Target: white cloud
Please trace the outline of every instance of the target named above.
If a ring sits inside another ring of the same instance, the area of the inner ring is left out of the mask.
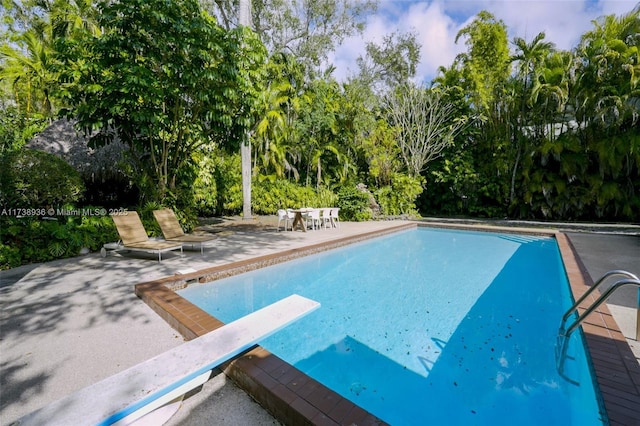
[[[406,18],[407,29],[415,31],[417,35],[417,40],[421,45],[421,61],[417,70],[416,81],[430,81],[435,75],[438,67],[450,65],[458,54],[465,51],[464,43],[456,44],[455,39],[458,32],[465,24],[455,22],[453,18],[447,15],[441,2],[418,2],[409,8]]]
[[[379,5],[378,12],[367,20],[367,26],[363,35],[348,38],[328,60],[336,66],[335,77],[340,81],[357,72],[356,58],[364,53],[367,42],[380,43],[385,35],[395,32],[405,32],[414,31],[421,46],[421,61],[418,67],[416,80],[420,81],[424,79],[428,81],[436,75],[438,67],[451,65],[456,55],[466,50],[463,39],[456,45],[455,38],[460,29],[472,21],[476,14],[482,10],[487,10],[506,24],[510,42],[516,36],[521,37],[528,41],[544,30],[547,40],[555,43],[557,48],[569,50],[576,46],[582,34],[593,27],[591,21],[601,16],[613,14],[619,15],[630,12],[636,4],[636,0],[533,0],[440,0],[428,1],[396,0],[382,0]]]

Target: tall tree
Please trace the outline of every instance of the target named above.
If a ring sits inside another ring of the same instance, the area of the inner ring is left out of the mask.
[[[295,164],[295,159],[290,144],[297,139],[295,123],[298,117],[301,102],[305,97],[305,89],[303,67],[292,55],[278,53],[271,56],[267,66],[268,70],[267,84],[260,97],[261,107],[258,112],[259,116],[253,133],[256,146],[254,172],[262,174],[262,178],[274,179],[287,176],[298,180],[300,176]]]
[[[464,53],[459,56],[465,71],[465,77],[472,91],[472,96],[477,108],[491,109],[496,100],[500,98],[501,90],[509,75],[509,52],[506,26],[502,20],[496,20],[492,14],[486,11],[481,11],[471,23],[459,31],[456,37],[456,42],[465,36],[465,43],[468,47],[468,52]]]
[[[526,96],[535,81],[536,71],[550,53],[555,50],[555,45],[551,42],[544,41],[546,34],[541,32],[529,42],[520,37],[515,37],[513,41],[516,51],[509,61],[517,63],[517,69],[516,74],[522,83],[523,93]],[[527,102],[526,98],[523,101],[523,106]]]
[[[68,68],[65,77],[68,98],[73,107],[66,111],[67,115],[78,119],[79,125],[88,131],[101,130],[92,140],[96,143],[106,143],[115,128],[121,140],[128,145],[144,166],[143,177],[149,181],[149,189],[155,188],[157,199],[164,200],[175,191],[177,178],[192,162],[191,153],[214,140],[224,146],[237,148],[244,140],[261,81],[260,72],[265,53],[260,42],[243,29],[226,33],[210,16],[202,13],[196,1],[167,2],[162,0],[123,0],[116,2],[105,1],[99,4],[99,22],[105,33],[97,37],[88,37],[81,43],[69,44],[66,51]],[[90,58],[77,58],[78,49],[90,52]]]
[[[472,106],[481,119],[477,123],[481,128],[475,139],[475,143],[472,147],[476,163],[476,171],[480,174],[483,186],[476,191],[482,204],[497,203],[491,208],[496,210],[491,214],[505,214],[509,198],[509,177],[514,163],[512,115],[514,111],[512,106],[513,100],[506,88],[510,75],[509,51],[506,26],[503,21],[497,19],[489,12],[481,11],[474,20],[457,34],[456,41],[464,37],[468,51],[459,55],[456,61],[461,68],[465,90],[469,93]]]
[[[61,104],[56,92],[59,88],[59,68],[57,61],[57,44],[60,39],[79,37],[86,33],[97,35],[100,31],[95,20],[95,8],[90,0],[48,0],[33,2],[4,2],[0,7],[4,19],[3,24],[4,35],[0,38],[0,80],[9,84],[14,102],[28,116],[39,114],[52,120]]]
[[[509,59],[517,64],[516,79],[519,85],[516,91],[520,93],[520,109],[515,115],[515,127],[513,135],[515,158],[511,172],[511,179],[509,195],[509,205],[513,204],[515,200],[516,184],[516,179],[520,165],[521,157],[526,144],[531,135],[532,117],[531,113],[532,88],[539,86],[538,74],[543,62],[555,48],[554,43],[544,41],[546,35],[542,31],[528,43],[523,38],[515,37],[513,43],[517,52]]]
[[[333,80],[326,81],[322,79],[317,79],[309,83],[309,87],[301,103],[298,118],[295,124],[297,134],[302,136],[296,142],[296,148],[300,154],[300,162],[304,167],[305,184],[309,187],[314,180],[317,188],[322,184],[325,156],[330,153],[339,157],[339,152],[335,142],[338,131],[337,115],[339,111],[338,90],[338,84]],[[315,172],[315,180],[312,173]]]
[[[252,28],[257,32],[270,54],[281,52],[291,54],[306,66],[308,71],[319,71],[328,56],[345,38],[362,32],[367,15],[377,8],[376,0],[253,0],[251,4],[252,10],[251,16]],[[233,10],[235,2],[231,0],[200,0],[212,13],[220,18],[223,25],[230,29],[235,25],[236,15]]]
[[[58,77],[55,67],[55,53],[51,45],[50,27],[43,32],[38,32],[33,28],[18,36],[14,46],[7,44],[0,46],[0,79],[8,82],[14,95],[14,99],[20,110],[29,116],[39,112],[46,117],[53,117],[55,110],[53,102],[52,91],[57,84]]]
[[[380,94],[389,88],[408,83],[410,78],[414,77],[420,58],[420,45],[417,40],[415,32],[407,33],[392,33],[384,37],[381,45],[371,42],[366,42],[366,55],[358,57],[357,62],[359,69],[359,74],[357,78]]]
[[[424,171],[430,162],[438,158],[444,149],[452,144],[455,136],[466,124],[466,117],[452,118],[453,105],[445,102],[442,92],[436,89],[430,89],[410,85],[406,85],[398,88],[385,98],[386,110],[389,116],[390,122],[398,131],[398,144],[404,161],[410,176],[417,177]]]

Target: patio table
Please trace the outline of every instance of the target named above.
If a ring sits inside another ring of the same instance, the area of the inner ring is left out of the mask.
[[[296,230],[297,227],[300,227],[303,232],[306,232],[306,225],[305,214],[313,210],[312,208],[304,208],[300,209],[292,209],[291,212],[295,213],[295,215],[292,226],[292,230]]]

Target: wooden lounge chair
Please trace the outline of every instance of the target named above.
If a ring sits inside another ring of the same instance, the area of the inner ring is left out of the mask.
[[[153,213],[161,229],[165,240],[169,242],[176,242],[193,247],[199,244],[202,255],[204,250],[203,243],[215,239],[215,236],[209,235],[203,235],[185,234],[173,210],[166,208],[159,210],[155,210]]]
[[[142,223],[136,211],[129,211],[124,214],[111,214],[121,240],[121,244],[119,244],[119,249],[134,251],[139,251],[158,254],[158,261],[161,262],[161,254],[168,251],[179,250],[182,252],[182,244],[175,242],[160,241],[150,240]]]

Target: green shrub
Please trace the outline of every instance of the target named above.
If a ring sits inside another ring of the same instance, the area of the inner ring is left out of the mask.
[[[219,204],[217,183],[215,177],[215,172],[217,168],[217,157],[210,155],[203,155],[198,162],[198,174],[194,182],[193,201],[194,207],[198,213],[203,216],[214,216],[219,209]]]
[[[271,181],[266,180],[261,182],[254,182],[252,193],[252,208],[254,213],[260,215],[271,215],[276,214],[278,209],[312,207],[331,207],[336,205],[337,199],[337,195],[327,188],[322,188],[316,191],[314,188],[300,185],[285,179]]]
[[[411,177],[400,173],[394,173],[391,177],[391,185],[376,189],[374,193],[376,199],[380,206],[382,215],[390,216],[407,215],[414,216],[418,214],[415,203],[418,196],[422,193],[423,189],[420,179]]]
[[[241,159],[239,154],[224,154],[214,149],[214,151],[200,157],[198,164],[198,173],[193,185],[193,206],[198,216],[220,216],[224,214],[236,214],[242,210],[242,188]]]
[[[300,185],[285,179],[280,179],[272,182],[267,180],[260,182],[254,182],[252,193],[252,209],[255,214],[269,215],[276,214],[278,209],[293,208],[299,208],[319,205],[318,196],[313,188]]]
[[[4,270],[19,266],[21,265],[21,256],[20,251],[17,247],[13,247],[2,243],[0,243],[0,270]]]
[[[32,217],[17,217],[1,216],[0,221],[0,269],[6,269],[29,263],[42,262],[63,258],[77,256],[82,248],[87,248],[91,251],[98,251],[104,243],[118,241],[118,236],[111,217],[104,215],[87,215],[79,214],[46,218]],[[82,209],[76,209],[66,206],[65,210],[80,212],[84,211],[96,212],[101,210],[93,207],[86,207]]]
[[[366,221],[372,219],[373,215],[370,206],[369,194],[358,190],[355,186],[347,185],[340,190],[338,194],[338,200],[337,204],[340,209],[340,216],[342,220],[355,221]]]
[[[0,154],[4,155],[9,152],[17,150],[21,148],[37,134],[45,128],[48,122],[46,118],[39,116],[35,116],[27,117],[20,113],[16,107],[5,107],[0,109]]]
[[[142,223],[144,227],[147,232],[148,236],[153,237],[162,237],[162,233],[160,227],[154,217],[153,212],[154,210],[158,210],[166,207],[157,202],[151,201],[146,203],[140,208],[135,209],[140,217]]]
[[[0,160],[0,205],[7,208],[31,208],[55,207],[77,201],[85,190],[78,172],[63,160],[51,154],[45,152],[27,149],[22,149],[2,156]]]
[[[338,195],[330,189],[326,188],[320,188],[316,194],[316,200],[315,207],[336,207],[338,204]]]

